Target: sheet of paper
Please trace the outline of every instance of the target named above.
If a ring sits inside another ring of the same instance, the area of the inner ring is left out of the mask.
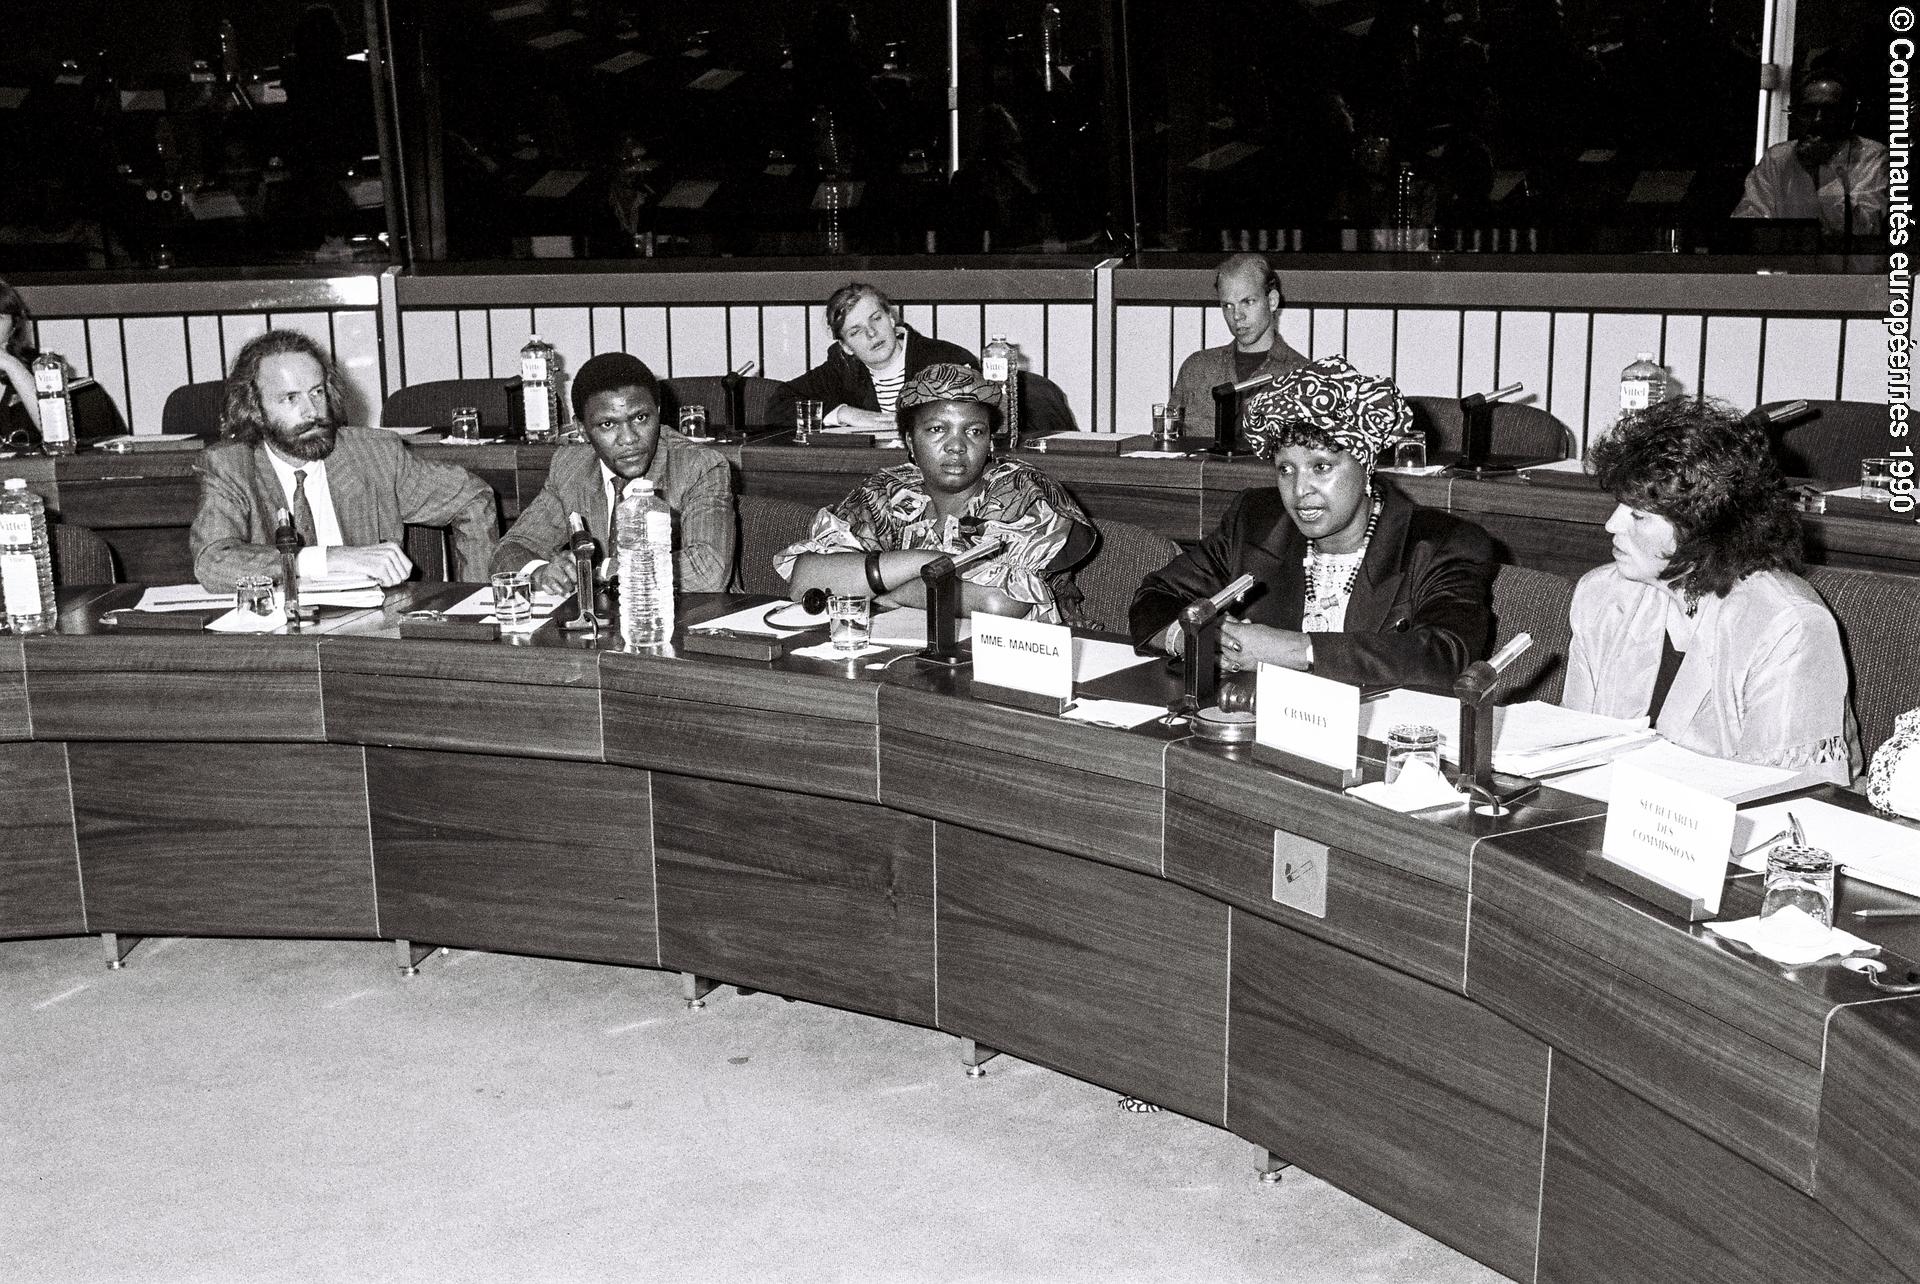
[[[94,443],[95,448],[108,448],[121,443],[129,443],[143,445],[153,445],[163,443],[180,443],[200,440],[196,433],[143,433],[141,434],[126,434],[99,440]]]
[[[1809,844],[1829,851],[1851,876],[1911,895],[1920,896],[1920,827],[1853,811],[1811,798],[1742,809],[1737,818],[1732,850],[1739,852],[1764,842],[1762,849],[1742,857],[1737,863],[1748,869],[1764,869],[1771,836],[1790,831],[1788,812],[1799,820]]]
[[[1573,458],[1534,466],[1521,470],[1522,474],[1534,472],[1568,473],[1578,475],[1586,473],[1587,469],[1583,459]]]
[[[1586,761],[1601,761],[1643,746],[1657,738],[1644,719],[1618,719],[1564,708],[1545,702],[1534,701],[1496,708],[1494,720],[1494,767],[1501,772],[1529,777],[1562,769]],[[1389,729],[1397,723],[1426,724],[1440,732],[1442,757],[1458,763],[1459,703],[1455,698],[1399,689],[1361,704],[1360,736],[1384,743]]]
[[[1625,762],[1684,785],[1736,802],[1751,801],[1789,791],[1816,782],[1806,774],[1787,769],[1760,766],[1717,759],[1690,751],[1663,740],[1617,756],[1611,763],[1557,777],[1551,781],[1553,787],[1598,801],[1609,801],[1613,766]],[[1740,849],[1736,833],[1735,850]]]
[[[495,614],[491,587],[482,587],[452,606],[440,609],[442,615],[453,617],[485,617]],[[533,607],[536,615],[550,614],[572,594],[536,591],[533,598]]]
[[[234,593],[210,593],[196,584],[157,586],[145,588],[136,608],[143,611],[181,611],[233,605]]]
[[[1181,451],[1138,450],[1123,452],[1121,457],[1125,458],[1148,459],[1180,459],[1185,458],[1187,452]]]
[[[1133,702],[1096,699],[1080,699],[1067,709],[1061,716],[1068,719],[1121,729],[1131,729],[1164,717],[1167,711],[1164,707]]]
[[[1401,813],[1411,813],[1466,804],[1467,796],[1459,792],[1439,773],[1427,764],[1415,762],[1391,785],[1383,781],[1369,782],[1348,790],[1349,795]]]
[[[907,607],[876,614],[872,619],[870,639],[874,643],[895,647],[924,647],[928,641],[926,612],[922,609]],[[963,618],[956,622],[956,640],[963,641],[971,637],[971,622]]]
[[[857,651],[843,651],[830,641],[794,649],[790,654],[798,656],[834,661],[846,661],[884,652],[885,647],[870,644]]]
[[[1136,655],[1130,645],[1093,639],[1075,638],[1073,646],[1073,679],[1075,683],[1091,682],[1106,675],[1152,662],[1157,657]]]
[[[286,624],[286,613],[277,610],[269,615],[261,616],[250,611],[244,613],[235,608],[209,622],[206,626],[207,631],[222,633],[257,634],[284,632]]]
[[[406,437],[415,437],[423,434],[440,433],[444,434],[448,429],[429,426],[411,426],[383,424],[376,427]]]
[[[720,631],[776,638],[788,637],[828,623],[826,614],[805,618],[809,621],[797,627],[785,628],[766,624],[768,614],[777,611],[779,619],[800,618],[802,613],[796,604],[789,602],[774,602],[742,609],[689,627],[691,632],[713,632]]]

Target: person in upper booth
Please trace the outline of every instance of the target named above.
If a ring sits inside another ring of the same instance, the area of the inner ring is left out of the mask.
[[[584,362],[570,384],[573,411],[586,432],[591,447],[564,445],[555,452],[542,491],[520,515],[494,552],[492,571],[530,569],[536,590],[564,593],[575,589],[574,561],[564,553],[570,531],[569,514],[578,513],[602,549],[604,575],[612,569],[611,516],[627,481],[645,476],[674,513],[674,584],[680,592],[723,592],[731,575],[736,538],[730,467],[724,455],[713,448],[695,443],[661,424],[659,380],[645,363],[627,353],[602,353]]]
[[[1222,383],[1241,382],[1263,373],[1278,377],[1307,363],[1277,332],[1283,300],[1279,277],[1263,255],[1240,252],[1219,263],[1214,282],[1219,305],[1233,339],[1231,343],[1194,352],[1183,361],[1168,403],[1184,407],[1186,434],[1199,438],[1213,437],[1216,427],[1212,388]]]
[[[1276,465],[1276,487],[1245,490],[1231,503],[1219,526],[1198,545],[1147,577],[1131,603],[1131,632],[1138,648],[1178,655],[1183,644],[1176,620],[1185,604],[1220,590],[1244,572],[1260,582],[1222,627],[1221,664],[1229,673],[1270,663],[1357,685],[1396,684],[1445,690],[1469,663],[1486,655],[1492,637],[1491,588],[1495,570],[1492,542],[1478,526],[1442,512],[1422,508],[1374,476],[1375,457],[1410,421],[1410,410],[1393,382],[1364,375],[1335,355],[1293,370],[1249,399],[1246,416],[1248,439]]]
[[[1018,460],[992,458],[989,447],[1001,390],[967,365],[936,364],[922,371],[900,394],[899,428],[911,462],[879,470],[837,506],[820,510],[808,536],[778,554],[774,565],[795,598],[813,587],[833,593],[870,595],[894,605],[925,606],[920,569],[937,558],[998,537],[1006,543],[1001,552],[961,569],[963,609],[1059,622],[1060,611],[1051,577],[1084,560],[1094,545],[1094,528],[1077,503],[1048,475]]]
[[[1764,431],[1721,403],[1676,397],[1625,417],[1589,453],[1596,479],[1618,502],[1605,527],[1613,539],[1613,560],[1581,577],[1571,605],[1572,638],[1563,702],[1567,707],[1625,718],[1648,716],[1663,737],[1685,748],[1716,757],[1803,770],[1844,786],[1863,759],[1848,702],[1848,666],[1836,623],[1825,604],[1803,577],[1801,523]]]
[[[0,281],[0,449],[29,449],[39,444],[40,414],[32,366],[38,355],[31,315],[20,293],[4,281]],[[76,442],[88,442],[124,433],[118,411],[103,387],[92,381],[70,383],[73,418],[72,429]]]
[[[826,321],[834,339],[826,361],[783,385],[772,395],[768,414],[774,426],[792,425],[795,401],[805,399],[821,401],[825,425],[850,427],[888,436],[897,430],[896,412],[901,389],[929,366],[939,363],[978,366],[978,358],[954,344],[920,335],[902,321],[899,309],[885,293],[870,284],[854,282],[835,290],[826,303]]]
[[[406,523],[449,527],[455,578],[483,580],[497,531],[496,497],[483,481],[462,467],[425,461],[393,433],[373,428],[343,427],[344,395],[337,369],[313,340],[299,331],[276,329],[250,339],[237,354],[227,377],[223,430],[232,440],[206,450],[196,464],[200,496],[189,536],[195,576],[208,591],[229,591],[243,573],[278,575],[282,563],[274,544],[277,512],[287,510],[302,541],[296,565],[300,576],[365,576],[388,588],[408,578],[414,566],[402,548]]]

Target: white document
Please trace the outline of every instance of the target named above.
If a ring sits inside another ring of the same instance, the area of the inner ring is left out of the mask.
[[[1533,466],[1520,470],[1522,475],[1534,472],[1566,473],[1583,476],[1587,471],[1584,459],[1573,458]]]
[[[453,617],[486,617],[494,615],[494,604],[491,586],[478,589],[465,598],[449,607],[441,608],[441,615]],[[536,615],[549,615],[572,594],[546,591],[536,591],[533,597],[533,608]],[[307,595],[303,589],[302,600],[307,600]]]
[[[1552,779],[1553,787],[1599,801],[1610,801],[1613,767],[1626,763],[1674,782],[1737,803],[1751,802],[1820,782],[1808,773],[1710,758],[1662,740],[1621,755],[1608,764]]]
[[[925,611],[919,608],[905,607],[876,614],[872,617],[870,640],[881,645],[895,647],[924,647],[928,643],[927,620]],[[971,622],[963,617],[956,622],[956,641],[966,641],[971,635]]]
[[[208,631],[222,633],[251,634],[261,634],[285,631],[287,620],[284,610],[276,610],[266,615],[260,615],[250,611],[243,612],[236,607],[211,621],[205,626]]]
[[[210,593],[196,584],[185,585],[157,586],[146,588],[136,606],[138,610],[156,612],[199,610],[215,607],[233,605],[235,598],[232,592]]]
[[[1618,719],[1565,708],[1545,702],[1533,701],[1494,709],[1494,768],[1503,773],[1531,777],[1565,770],[1578,764],[1602,762],[1655,741],[1657,734],[1648,728],[1646,718]],[[1361,704],[1359,735],[1384,744],[1391,726],[1402,723],[1430,725],[1440,733],[1442,757],[1458,764],[1459,703],[1455,698],[1399,689]]]
[[[1060,716],[1068,719],[1121,729],[1131,729],[1165,717],[1168,710],[1160,706],[1124,701],[1093,699],[1079,699]]]
[[[1158,657],[1137,655],[1129,645],[1092,639],[1076,638],[1073,644],[1073,679],[1076,684],[1089,682],[1112,673],[1150,663]]]
[[[795,602],[774,602],[742,609],[689,627],[690,633],[725,632],[775,638],[785,638],[828,623],[828,614],[809,615]],[[790,626],[768,623],[769,615],[774,619]]]
[[[1735,852],[1765,844],[1737,861],[1745,869],[1764,870],[1771,837],[1790,831],[1789,812],[1800,821],[1808,844],[1828,851],[1850,876],[1914,896],[1920,896],[1920,827],[1856,812],[1811,798],[1752,807],[1739,813],[1733,843]]]

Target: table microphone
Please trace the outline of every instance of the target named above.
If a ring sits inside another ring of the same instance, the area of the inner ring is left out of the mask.
[[[297,556],[301,547],[301,540],[289,510],[283,507],[275,511],[274,544],[281,557],[283,565],[283,599],[289,629],[297,629],[300,616],[297,567]]]
[[[1454,681],[1455,696],[1465,702],[1480,703],[1490,696],[1501,680],[1509,666],[1532,646],[1533,640],[1528,633],[1522,632],[1514,637],[1488,660],[1473,663]]]
[[[1458,785],[1469,793],[1476,810],[1485,815],[1505,815],[1509,805],[1539,789],[1538,780],[1501,775],[1493,770],[1494,708],[1490,697],[1500,684],[1509,666],[1532,646],[1532,637],[1523,631],[1488,660],[1473,663],[1455,680],[1454,693],[1460,702],[1459,763]]]
[[[564,628],[588,630],[596,638],[601,621],[596,607],[593,567],[597,544],[581,515],[576,512],[568,514],[569,532],[566,546],[575,570],[577,615]]]

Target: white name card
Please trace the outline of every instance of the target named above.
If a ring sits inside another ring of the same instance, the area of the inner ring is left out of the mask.
[[[1615,763],[1601,854],[1606,858],[1703,905],[1708,914],[1718,913],[1737,810],[1732,802],[1625,763]]]
[[[1073,656],[1071,632],[1066,626],[976,612],[971,614],[974,681],[1050,697],[1071,698],[1073,689]]]
[[[1289,669],[1261,663],[1256,676],[1256,744],[1283,751],[1345,772],[1357,769],[1358,728],[1360,699],[1360,688]]]

